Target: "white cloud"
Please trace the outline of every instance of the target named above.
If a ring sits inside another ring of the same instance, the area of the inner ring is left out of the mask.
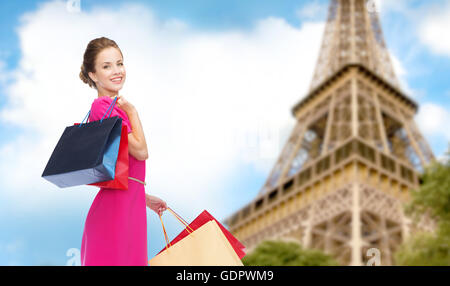
[[[433,103],[425,103],[420,106],[419,111],[416,117],[416,121],[420,129],[425,135],[430,136],[434,136],[443,137],[445,140],[450,141],[450,130],[448,127],[450,120],[450,112],[441,106]]]
[[[450,39],[447,35],[450,28],[450,2],[446,6],[441,5],[430,10],[420,23],[418,28],[419,38],[432,52],[437,54],[446,56],[450,56]]]
[[[97,93],[79,80],[78,75],[85,47],[91,39],[102,36],[114,39],[122,49],[128,76],[122,94],[137,107],[148,142],[150,157],[147,163],[148,191],[192,211],[205,208],[220,209],[227,214],[227,193],[218,193],[238,164],[249,163],[267,173],[274,162],[294,121],[289,110],[307,91],[319,49],[324,23],[306,23],[298,29],[277,18],[262,19],[249,31],[204,32],[192,29],[188,24],[176,19],[160,20],[147,8],[139,5],[127,4],[112,10],[99,7],[89,12],[68,13],[64,2],[57,1],[43,4],[37,11],[25,15],[18,30],[22,57],[17,70],[13,71],[14,82],[6,87],[5,92],[8,97],[8,105],[0,111],[0,119],[5,124],[25,129],[21,136],[0,148],[0,177],[2,192],[26,211],[32,212],[37,209],[62,207],[92,200],[96,187],[82,187],[60,190],[40,177],[50,155],[65,127],[82,120]],[[276,151],[268,159],[267,142],[263,138],[271,138]],[[195,198],[195,206],[185,205]]]
[[[373,0],[373,3],[375,3],[376,11],[382,14],[390,12],[404,12],[408,10],[409,10],[408,0]]]
[[[419,98],[422,96],[422,91],[415,89],[412,88],[409,84],[407,79],[408,75],[407,70],[401,60],[391,51],[389,51],[391,62],[395,73],[399,82],[400,88],[409,96],[417,100]]]
[[[390,51],[389,53],[394,70],[395,73],[399,79],[400,79],[406,76],[406,71],[401,61]]]
[[[10,80],[12,75],[11,74],[7,69],[7,65],[5,61],[0,58],[0,88],[6,84]]]
[[[326,18],[328,10],[329,3],[325,2],[320,2],[317,0],[313,1],[310,1],[305,4],[296,11],[296,13],[297,17],[301,20],[322,20],[322,21],[326,20]]]

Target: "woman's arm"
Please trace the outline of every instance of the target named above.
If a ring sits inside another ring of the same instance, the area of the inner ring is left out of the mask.
[[[147,206],[148,207],[154,211],[159,215],[163,215],[161,214],[167,209],[167,205],[166,202],[159,198],[145,193],[146,204]]]
[[[132,132],[128,134],[128,143],[129,153],[137,159],[140,160],[144,160],[148,159],[148,151],[146,141],[143,130],[142,125],[139,118],[138,113],[134,107],[130,112],[127,112],[127,115],[132,127]]]
[[[148,159],[148,153],[146,141],[143,130],[142,125],[137,112],[136,108],[121,95],[118,95],[117,106],[126,112],[132,128],[132,132],[128,134],[128,145],[129,153],[134,157],[139,160],[144,160]]]

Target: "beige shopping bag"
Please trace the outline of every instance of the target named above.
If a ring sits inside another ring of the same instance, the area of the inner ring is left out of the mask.
[[[193,231],[187,230],[191,233],[173,245],[171,247],[165,231],[164,225],[161,218],[161,221],[166,241],[167,248],[149,261],[149,266],[242,266],[243,264],[216,222],[212,220],[206,223],[199,228]]]

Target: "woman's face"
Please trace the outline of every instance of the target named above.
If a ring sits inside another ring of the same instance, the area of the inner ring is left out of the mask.
[[[126,73],[124,65],[122,56],[119,50],[113,47],[109,47],[102,50],[97,56],[95,64],[96,73],[89,72],[89,75],[96,84],[97,90],[100,92],[113,93],[117,94],[119,90],[123,87],[126,77]]]

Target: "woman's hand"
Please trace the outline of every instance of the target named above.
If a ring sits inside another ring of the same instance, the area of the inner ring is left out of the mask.
[[[128,114],[131,112],[133,112],[135,109],[134,105],[133,105],[125,99],[123,95],[117,95],[117,98],[116,105],[121,109]]]
[[[154,211],[159,215],[163,215],[161,214],[167,209],[167,205],[166,202],[159,198],[154,196],[148,195],[147,193],[145,194],[146,198],[146,203],[147,207],[148,207]]]

